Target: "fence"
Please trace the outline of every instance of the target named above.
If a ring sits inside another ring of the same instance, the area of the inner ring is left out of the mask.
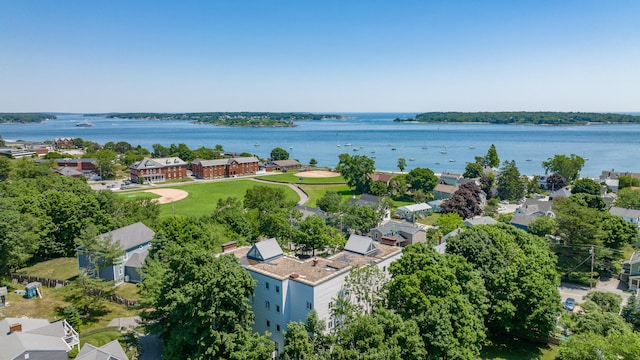
[[[49,278],[26,275],[23,274],[11,273],[12,283],[17,284],[25,284],[36,281],[42,283],[42,285],[47,287],[56,288],[69,285],[72,282],[65,280],[53,279]],[[117,294],[109,294],[105,291],[101,289],[89,289],[88,292],[91,295],[96,295],[102,297],[106,300],[127,306],[139,306],[139,301],[127,299]]]
[[[24,284],[32,282],[40,282],[44,286],[49,287],[56,288],[64,286],[71,284],[71,282],[66,280],[55,279],[49,278],[32,276],[23,274],[11,273],[12,282],[15,284]]]

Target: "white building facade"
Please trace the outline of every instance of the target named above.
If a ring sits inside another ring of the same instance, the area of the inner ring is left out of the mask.
[[[329,332],[335,325],[335,321],[332,317],[332,303],[343,289],[346,277],[353,266],[377,265],[382,271],[387,271],[389,264],[402,255],[402,248],[375,243],[371,238],[353,235],[348,241],[344,251],[325,258],[302,260],[284,254],[275,239],[262,240],[251,247],[244,247],[232,249],[224,252],[234,254],[257,282],[251,303],[255,316],[254,331],[261,333],[269,330],[272,339],[276,344],[276,355],[282,354],[284,347],[284,333],[289,322],[306,322],[307,315],[313,310],[317,311],[318,318],[326,324],[326,328]]]

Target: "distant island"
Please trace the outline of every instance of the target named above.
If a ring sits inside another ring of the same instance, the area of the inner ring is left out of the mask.
[[[158,120],[186,120],[204,124],[214,124],[220,126],[253,127],[291,127],[296,126],[293,121],[312,120],[327,120],[344,119],[342,115],[328,114],[294,113],[249,112],[206,112],[202,113],[119,113],[97,114],[85,114],[85,116],[104,116],[108,118],[131,119]]]
[[[400,122],[450,123],[477,123],[500,124],[520,124],[543,125],[577,125],[600,124],[636,124],[640,123],[640,116],[622,114],[602,113],[562,112],[429,112],[425,113],[417,114],[415,118],[397,118],[393,121]]]
[[[0,113],[0,123],[39,123],[45,121],[49,119],[56,119],[55,115],[44,113]]]

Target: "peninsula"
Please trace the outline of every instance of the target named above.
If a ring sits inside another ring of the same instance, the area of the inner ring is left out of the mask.
[[[55,115],[44,113],[0,113],[0,123],[39,123],[45,121],[49,119],[56,119]]]
[[[132,119],[157,120],[186,120],[204,124],[212,124],[220,126],[253,127],[291,127],[296,126],[294,121],[313,120],[327,120],[344,119],[342,115],[328,114],[294,113],[249,112],[204,112],[202,113],[119,113],[97,114],[87,114],[84,116],[95,116],[100,115],[109,118]]]
[[[500,124],[519,124],[542,125],[578,125],[601,124],[636,124],[640,123],[640,116],[629,115],[625,114],[601,113],[565,112],[429,112],[425,113],[417,114],[415,118],[397,118],[393,120],[396,122],[414,122],[437,123],[477,123]]]

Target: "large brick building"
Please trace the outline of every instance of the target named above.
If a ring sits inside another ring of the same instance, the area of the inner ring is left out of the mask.
[[[178,157],[172,157],[168,158],[147,158],[135,163],[130,166],[130,173],[131,181],[139,183],[159,182],[163,182],[168,180],[184,178],[187,176],[187,163]]]
[[[196,159],[193,161],[191,166],[192,172],[197,177],[206,179],[224,177],[229,177],[239,175],[255,174],[259,168],[259,160],[255,157],[235,157],[237,158],[218,159],[210,160]]]

